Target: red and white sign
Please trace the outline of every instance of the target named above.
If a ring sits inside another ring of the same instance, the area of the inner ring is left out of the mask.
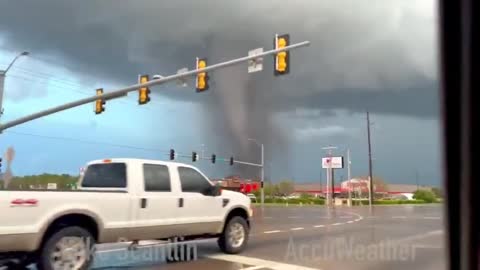
[[[322,158],[322,168],[326,169],[330,168],[337,169],[341,169],[344,167],[343,162],[343,157],[339,156],[341,157],[330,157]]]

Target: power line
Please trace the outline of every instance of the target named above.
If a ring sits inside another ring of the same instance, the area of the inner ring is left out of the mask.
[[[142,147],[127,145],[115,144],[99,142],[91,141],[77,138],[61,137],[45,135],[36,134],[24,132],[10,131],[3,131],[6,133],[16,134],[19,135],[30,136],[49,139],[58,140],[72,141],[85,144],[100,145],[122,148],[147,151],[169,155],[171,150],[166,150],[150,148]],[[176,153],[175,156],[178,157],[190,158],[192,156],[189,154]],[[198,160],[212,160],[208,157],[199,157]],[[223,161],[229,161],[229,159],[223,158],[217,156],[218,161],[222,160]]]
[[[14,73],[8,76],[20,79],[24,81],[25,81],[42,84],[46,85],[50,85],[51,83],[47,81],[43,81],[47,78],[41,78],[37,80],[19,75]],[[88,92],[77,89],[71,88],[66,88],[63,86],[59,85],[54,82],[53,85],[57,87],[84,95],[85,96],[90,96],[93,94]],[[129,97],[125,98],[127,99],[133,102],[133,103],[128,102],[127,100],[117,100],[117,103],[118,102],[131,105],[132,104],[137,104],[133,101],[137,101],[133,98],[127,98]],[[154,105],[156,105],[161,106],[162,104],[158,102],[154,101],[149,101]],[[140,108],[151,110],[151,107],[140,106]],[[53,89],[55,91],[60,89]]]
[[[36,134],[28,133],[24,132],[10,131],[5,131],[5,133],[8,133],[20,135],[37,137],[49,139],[59,140],[72,141],[86,144],[103,145],[122,148],[126,148],[138,150],[151,151],[153,152],[169,154],[169,150],[165,150],[150,148],[141,147],[128,145],[115,144],[99,142],[91,141],[77,138],[61,137],[52,136]]]

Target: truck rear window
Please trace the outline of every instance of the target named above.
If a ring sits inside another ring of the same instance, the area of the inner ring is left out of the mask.
[[[88,187],[111,188],[122,188],[126,187],[126,167],[125,163],[107,163],[105,164],[93,164],[88,166],[86,171],[84,174],[82,182],[82,187]]]

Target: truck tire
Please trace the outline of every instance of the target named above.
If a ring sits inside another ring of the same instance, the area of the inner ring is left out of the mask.
[[[38,270],[48,270],[75,269],[84,270],[89,269],[93,261],[94,249],[95,240],[90,232],[82,227],[73,226],[59,229],[50,235],[45,241],[40,251],[37,266]]]
[[[218,240],[218,245],[221,251],[228,254],[236,254],[241,252],[246,246],[248,241],[249,229],[247,222],[243,217],[239,216],[233,216],[227,223],[224,229],[222,234]]]

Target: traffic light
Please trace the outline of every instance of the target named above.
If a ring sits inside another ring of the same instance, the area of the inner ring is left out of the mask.
[[[209,85],[208,83],[209,77],[207,72],[200,72],[202,73],[198,73],[196,79],[196,90],[197,92],[201,92],[205,91],[209,89]],[[196,58],[196,69],[199,69],[207,67],[207,59],[205,58]]]
[[[275,76],[283,75],[289,73],[289,52],[287,51],[281,51],[283,52],[279,52],[274,55],[274,72]],[[289,36],[290,35],[287,34],[283,35],[275,35],[274,42],[274,49],[278,49],[283,48],[289,45]]]
[[[0,158],[0,172],[1,170],[2,164],[2,160],[4,159]]]
[[[212,159],[211,157],[212,163],[214,163],[216,162],[216,155],[214,154],[212,154]]]
[[[105,111],[105,106],[104,108],[105,102],[104,100],[100,98],[101,99],[97,99],[95,105],[95,114],[99,114]],[[96,90],[96,95],[98,96],[103,94],[103,88],[100,88]]]
[[[232,156],[230,159],[230,165],[233,165],[234,163],[234,159]]]
[[[192,152],[192,162],[194,162],[198,160],[198,154],[196,152]]]
[[[142,105],[148,103],[150,100],[149,94],[151,93],[150,89],[147,87],[140,87],[139,90],[139,97],[138,101],[140,105]],[[141,84],[145,83],[149,81],[149,76],[147,75],[140,75],[139,78],[139,83]]]
[[[175,153],[174,149],[170,149],[170,160],[174,160],[175,158]]]

